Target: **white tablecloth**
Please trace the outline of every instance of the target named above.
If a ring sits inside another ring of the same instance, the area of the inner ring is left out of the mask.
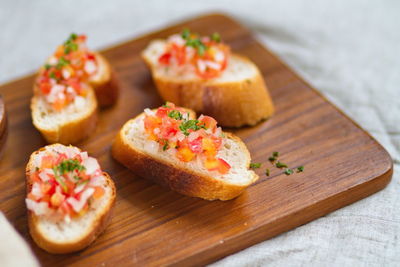
[[[400,266],[400,178],[398,173],[400,169],[400,1],[278,1],[274,0],[218,1],[190,1],[186,0],[168,1],[131,1],[127,0],[99,1],[46,1],[0,0],[0,82],[5,82],[36,70],[54,47],[72,31],[88,33],[90,47],[102,48],[164,26],[168,23],[202,12],[220,10],[231,14],[254,31],[262,41],[332,101],[369,132],[389,151],[394,161],[394,176],[389,186],[379,193],[277,237],[254,246],[216,262],[214,266],[374,266]]]

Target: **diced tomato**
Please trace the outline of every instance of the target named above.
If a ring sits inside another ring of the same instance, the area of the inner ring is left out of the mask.
[[[189,147],[191,151],[197,154],[199,154],[203,151],[202,144],[202,137],[197,137],[199,138],[195,139],[192,141],[188,143]]]
[[[92,53],[87,53],[87,59],[90,60],[96,60],[96,58],[94,54]]]
[[[69,158],[67,156],[65,153],[60,153],[62,154],[59,154],[57,159],[56,159],[54,164],[57,165],[61,163],[63,161]]]
[[[202,145],[204,152],[205,155],[210,158],[215,156],[217,152],[216,149],[215,145],[212,139],[208,138],[203,138],[202,141]]]
[[[179,46],[173,42],[171,51],[174,56],[176,59],[179,65],[183,65],[185,63],[186,59],[186,46]]]
[[[51,205],[55,207],[59,207],[61,205],[65,198],[65,196],[60,193],[56,193],[51,196],[50,201]]]
[[[43,169],[48,168],[52,168],[54,165],[54,157],[50,155],[45,155],[47,156],[43,156],[41,160],[41,167],[39,168]]]
[[[205,163],[204,161],[204,166],[210,171],[217,171],[222,174],[226,174],[229,170],[231,167],[226,161],[220,158],[215,158],[213,159],[206,159]]]
[[[83,35],[79,35],[78,38],[79,41],[84,42],[86,41],[87,37],[86,35],[82,34]]]
[[[213,136],[211,137],[214,143],[216,149],[218,150],[220,147],[222,143],[222,139],[221,137],[217,137]]]
[[[146,130],[153,131],[154,129],[155,128],[159,126],[160,120],[157,118],[153,116],[146,116],[144,120],[144,125]]]
[[[219,164],[218,169],[218,170],[221,174],[225,174],[229,171],[231,167],[226,161],[221,158],[219,158],[217,159]]]
[[[162,106],[163,107],[158,108],[156,112],[156,116],[160,118],[162,118],[167,117],[168,113],[172,110],[171,108]]]
[[[65,82],[74,89],[77,94],[82,94],[82,89],[83,89],[80,82],[78,78],[75,77],[71,78],[70,78]]]
[[[37,172],[33,172],[30,176],[30,177],[32,181],[32,183],[39,182],[37,183],[41,183],[42,181],[39,176],[39,172],[35,171]]]
[[[52,188],[53,187],[52,184],[51,184],[47,182],[43,182],[42,184],[41,182],[41,190],[43,194],[50,194],[50,192],[49,192]]]
[[[195,152],[194,154],[188,147],[180,147],[177,151],[176,155],[181,161],[188,162],[192,160],[195,156]]]
[[[201,120],[204,124],[204,126],[208,129],[214,130],[216,128],[217,122],[215,119],[209,116],[205,116],[203,115],[201,119]]]
[[[46,95],[50,93],[52,86],[50,83],[46,82],[42,82],[40,85],[41,92]]]
[[[94,199],[98,199],[102,197],[103,196],[105,192],[103,188],[104,187],[97,186],[93,188],[95,189],[95,190],[92,196],[93,196]]]
[[[196,66],[196,74],[200,77],[204,79],[210,79],[215,78],[219,76],[221,72],[221,70],[218,70],[210,68],[206,68],[206,70],[204,71],[200,71]],[[197,66],[197,64],[195,65]]]
[[[60,206],[60,210],[66,215],[72,215],[73,213],[73,211],[71,207],[67,202],[68,201],[64,201]]]
[[[61,111],[66,104],[66,100],[65,98],[61,99],[63,98],[58,98],[53,102],[52,107],[57,111]]]
[[[39,200],[42,202],[50,202],[50,200],[51,196],[49,195],[45,195]]]
[[[67,190],[66,194],[67,193],[70,194],[74,194],[73,193],[75,187],[75,183],[68,179],[65,179],[65,183]]]
[[[205,168],[210,171],[217,170],[218,170],[219,164],[218,160],[209,158],[207,158],[204,163]]]
[[[160,64],[169,65],[171,57],[172,56],[171,53],[164,53],[164,54],[160,56],[158,60]]]

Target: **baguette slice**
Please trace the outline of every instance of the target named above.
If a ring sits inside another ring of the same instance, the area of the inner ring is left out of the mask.
[[[156,143],[147,139],[143,122],[145,116],[143,112],[135,118],[128,121],[122,128],[117,135],[112,147],[112,154],[115,159],[131,170],[137,175],[148,178],[161,185],[188,196],[198,197],[209,200],[228,200],[234,198],[243,192],[243,190],[259,178],[253,171],[248,169],[251,161],[250,155],[244,143],[237,137],[230,133],[226,133],[225,145],[218,155],[222,157],[229,162],[232,167],[230,171],[224,175],[206,170],[199,161],[183,162],[177,159],[174,155],[174,149],[169,149],[165,151]]]
[[[98,70],[97,73],[89,78],[89,83],[94,89],[97,99],[98,103],[100,107],[106,107],[115,104],[118,98],[119,94],[119,87],[117,81],[110,65],[108,61],[98,52],[94,52],[98,66]]]
[[[158,58],[164,53],[165,41],[161,40],[154,40],[142,53],[142,57],[151,70],[153,78],[159,93],[164,100],[172,102],[179,106],[184,106],[213,117],[218,121],[220,125],[231,127],[238,127],[246,125],[254,125],[264,119],[271,117],[274,112],[274,107],[270,96],[262,76],[256,65],[245,57],[234,54],[231,55],[228,65],[220,77],[209,80],[203,80],[191,71],[187,71],[183,73],[175,72],[169,68],[158,64]]]
[[[114,204],[116,196],[116,190],[113,181],[107,173],[103,171],[104,179],[103,187],[105,191],[105,195],[100,199],[96,209],[92,208],[83,216],[76,218],[72,218],[69,223],[62,221],[57,223],[42,216],[35,215],[32,211],[28,210],[28,224],[30,233],[33,239],[39,247],[51,253],[60,254],[75,252],[83,249],[92,243],[105,229],[111,219],[111,209]],[[53,144],[40,149],[32,153],[26,168],[26,178],[27,192],[29,192],[32,186],[32,182],[29,175],[35,170],[35,158],[42,150],[54,150],[60,152],[64,152],[66,147],[59,144]]]
[[[48,143],[75,144],[84,139],[94,132],[97,120],[97,101],[93,89],[89,88],[86,97],[76,97],[74,102],[65,107],[62,111],[58,112],[51,109],[43,97],[38,94],[34,95],[31,101],[31,108],[33,123],[35,127],[39,130]],[[40,90],[35,87],[35,91]]]

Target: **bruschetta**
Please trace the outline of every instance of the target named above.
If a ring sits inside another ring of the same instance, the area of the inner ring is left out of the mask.
[[[216,33],[210,36],[201,37],[192,33],[188,30],[184,30],[181,34],[175,34],[164,40],[153,40],[142,53],[142,57],[149,67],[159,93],[164,100],[173,102],[177,105],[184,106],[213,117],[223,126],[238,127],[245,125],[253,125],[264,119],[268,118],[274,113],[274,107],[263,78],[257,66],[246,57],[232,53],[227,45],[222,42],[220,36]]]
[[[250,155],[244,143],[237,137],[230,133],[224,133],[212,117],[202,115],[196,119],[194,111],[178,107],[168,101],[164,106],[154,110],[147,109],[141,114],[125,123],[117,135],[112,146],[112,154],[115,159],[140,176],[151,179],[157,183],[185,195],[211,200],[229,200],[241,194],[245,188],[256,181],[259,177],[249,168],[250,162]]]
[[[26,174],[27,196],[25,200],[27,206],[29,230],[33,239],[39,247],[51,253],[60,254],[82,250],[94,241],[99,234],[103,232],[111,217],[111,210],[115,201],[116,191],[113,181],[108,174],[102,171],[96,159],[89,157],[87,153],[75,147],[58,144],[53,144],[40,149],[31,155],[26,168]]]
[[[62,45],[59,45],[55,52],[40,69],[34,84],[34,95],[31,101],[31,109],[34,126],[38,129],[49,143],[75,144],[84,139],[94,131],[96,123],[98,102],[100,106],[109,105],[115,102],[118,96],[118,88],[112,74],[110,66],[106,59],[98,53],[88,50],[86,44],[86,35],[81,35],[72,34]]]

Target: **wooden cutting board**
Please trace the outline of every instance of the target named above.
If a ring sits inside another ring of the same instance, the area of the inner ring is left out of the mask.
[[[310,221],[381,190],[388,184],[392,175],[392,160],[386,151],[368,134],[323,97],[271,52],[258,42],[248,30],[229,17],[217,13],[193,19],[105,50],[104,54],[110,61],[119,80],[122,92],[117,105],[101,112],[98,126],[92,137],[81,144],[81,148],[98,158],[103,169],[111,174],[117,185],[117,199],[112,222],[103,234],[89,247],[83,251],[68,255],[51,255],[36,247],[28,233],[25,203],[25,182],[24,169],[30,153],[46,144],[31,122],[29,103],[32,93],[33,76],[26,77],[0,87],[0,93],[4,96],[9,116],[9,135],[0,167],[0,208],[11,222],[30,244],[39,261],[45,266],[66,265],[109,265],[113,266],[130,265],[183,265],[187,266],[206,264]],[[163,102],[157,94],[149,72],[139,54],[152,39],[180,32],[185,26],[204,35],[218,31],[234,51],[246,55],[258,65],[265,78],[276,107],[276,113],[273,118],[254,127],[234,130],[247,144],[254,162],[263,162],[262,168],[258,169],[260,180],[238,198],[227,202],[215,201],[211,202],[183,196],[163,188],[133,174],[111,158],[110,147],[112,140],[123,123],[149,107],[157,107]],[[274,150],[281,152],[280,160],[292,167],[304,165],[304,172],[286,176],[281,169],[272,168],[268,158]],[[264,173],[267,167],[272,171],[268,178]]]

